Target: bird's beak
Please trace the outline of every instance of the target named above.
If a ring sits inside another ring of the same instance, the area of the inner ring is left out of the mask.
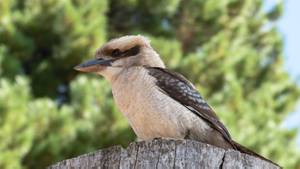
[[[104,67],[111,66],[111,63],[114,61],[111,59],[106,59],[108,60],[102,59],[91,59],[93,60],[89,60],[74,67],[75,70],[83,72],[96,72],[100,70],[100,69]]]

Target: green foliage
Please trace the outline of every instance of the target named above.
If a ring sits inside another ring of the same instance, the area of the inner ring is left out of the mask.
[[[0,6],[0,168],[42,168],[54,162],[115,144],[125,145],[136,139],[127,122],[115,106],[108,83],[97,76],[78,75],[72,68],[83,60],[93,57],[94,50],[108,39],[127,34],[144,34],[150,38],[153,46],[161,55],[168,67],[182,73],[192,81],[212,106],[229,129],[234,139],[263,155],[274,160],[286,168],[296,168],[300,166],[300,155],[295,143],[296,132],[281,128],[281,124],[287,113],[292,111],[299,96],[299,89],[283,69],[282,38],[273,24],[282,14],[282,4],[278,4],[268,12],[262,10],[263,0],[221,0],[193,0],[189,1],[169,0],[165,1],[119,0],[66,0],[62,1],[52,0],[25,0],[21,1],[1,0]]]
[[[23,155],[27,153],[30,149],[32,145],[33,135],[34,131],[31,125],[31,119],[27,112],[27,106],[30,95],[28,85],[28,83],[25,78],[20,77],[16,77],[15,83],[13,84],[4,79],[0,79],[0,110],[1,114],[0,125],[0,148],[1,152],[0,161],[0,168],[21,168],[20,163],[21,158],[22,160]]]
[[[54,99],[57,86],[62,83],[67,84],[74,78],[75,73],[71,68],[78,63],[89,56],[92,56],[95,49],[105,41],[106,34],[105,29],[106,19],[104,15],[107,9],[107,1],[99,1],[95,0],[91,1],[57,1],[53,0],[45,1],[37,0],[15,1],[4,0],[0,9],[7,12],[3,13],[0,17],[2,22],[0,33],[1,38],[0,43],[5,45],[11,58],[18,61],[22,66],[24,73],[31,77],[33,90],[34,95],[39,97],[46,96],[50,96]]]

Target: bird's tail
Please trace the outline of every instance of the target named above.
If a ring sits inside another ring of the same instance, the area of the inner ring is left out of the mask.
[[[279,167],[279,168],[283,168],[276,163],[264,157],[249,149],[234,141],[232,141],[236,149],[242,153],[248,154],[249,155],[257,157],[261,159],[269,162]]]

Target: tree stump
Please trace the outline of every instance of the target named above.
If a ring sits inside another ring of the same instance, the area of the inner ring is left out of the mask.
[[[48,167],[48,169],[116,169],[118,168],[123,169],[175,169],[212,169],[216,168],[221,169],[243,169],[247,168],[260,169],[275,169],[280,167],[258,158],[232,150],[226,150],[199,142],[190,140],[175,140],[155,139],[151,141],[144,141],[131,143],[125,150],[120,146],[115,146],[79,156],[74,158],[62,161]]]

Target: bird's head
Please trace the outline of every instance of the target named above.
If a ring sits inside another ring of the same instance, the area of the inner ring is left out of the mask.
[[[141,66],[160,67],[164,67],[164,63],[162,61],[159,56],[151,46],[149,40],[143,36],[139,35],[134,36],[133,34],[129,36],[124,36],[110,41],[105,44],[98,49],[95,54],[95,58],[78,65],[75,68],[76,70],[84,72],[94,72],[104,76],[110,80],[113,76],[119,73],[123,70],[133,66]]]

